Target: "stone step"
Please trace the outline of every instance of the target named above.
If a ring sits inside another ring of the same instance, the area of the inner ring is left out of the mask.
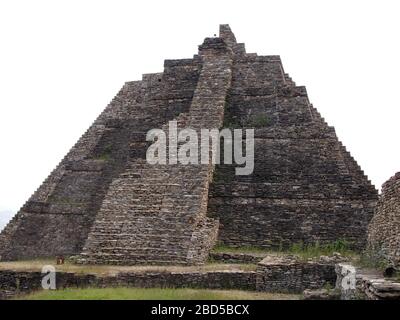
[[[169,265],[173,264],[180,265],[184,265],[188,264],[186,257],[178,259],[180,257],[172,256],[153,257],[151,256],[137,256],[111,255],[107,256],[99,255],[93,255],[89,258],[85,259],[84,255],[76,262],[81,263],[100,264],[121,265],[141,265],[139,264],[148,265]]]
[[[203,221],[207,211],[208,187],[213,168],[212,164],[192,166],[178,165],[149,165],[144,159],[132,158],[125,168],[125,172],[112,182],[85,246],[82,257],[89,261],[103,261],[108,258],[119,263],[135,263],[142,260],[148,263],[155,260],[165,263],[181,261],[188,263],[199,263],[203,262],[216,239],[217,228],[209,220]],[[226,49],[226,44],[219,40],[218,44],[213,43],[203,45],[201,50],[205,50],[209,44],[211,50],[223,50],[213,58],[207,56],[204,61],[189,112],[180,114],[175,119],[180,127],[188,126],[196,130],[203,128],[218,128],[222,126],[225,102],[231,79],[232,58]],[[161,127],[168,130],[169,123],[167,122]],[[169,218],[175,214],[175,219]],[[200,220],[204,224],[197,224]],[[117,223],[116,218],[122,221]]]
[[[97,232],[92,234],[106,241],[108,238],[110,242],[122,242],[126,240],[129,241],[143,241],[144,244],[146,242],[142,239],[149,239],[152,241],[155,239],[163,239],[168,238],[168,240],[178,240],[180,241],[186,239],[190,239],[191,234],[192,230],[187,230],[186,233],[181,233],[177,234],[177,232],[169,231],[166,232],[167,229],[161,230],[163,229],[157,229],[143,228],[145,229],[140,229],[141,233],[139,234],[124,233],[102,232]]]

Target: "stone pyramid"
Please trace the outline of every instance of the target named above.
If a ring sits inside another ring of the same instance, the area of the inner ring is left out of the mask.
[[[347,240],[357,249],[365,246],[367,226],[377,199],[377,192],[355,161],[338,139],[333,128],[328,126],[309,101],[304,87],[297,86],[284,71],[279,56],[259,56],[245,51],[244,44],[237,42],[228,25],[221,25],[219,37],[206,38],[193,59],[165,60],[163,73],[144,74],[141,81],[127,82],[107,107],[0,234],[0,260],[12,260],[61,255],[76,256],[77,263],[142,264],[202,264],[217,240],[228,246],[251,246],[268,248],[285,247],[295,243],[329,243],[339,240]],[[176,120],[180,128],[255,128],[255,166],[252,175],[235,176],[235,165],[152,165],[146,162],[146,132],[154,128],[165,128],[170,120]]]

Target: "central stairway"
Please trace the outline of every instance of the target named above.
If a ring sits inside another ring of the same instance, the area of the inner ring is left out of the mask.
[[[108,264],[201,264],[207,259],[209,251],[216,242],[218,231],[218,221],[207,217],[208,193],[214,169],[213,164],[149,164],[144,158],[131,158],[124,171],[111,184],[92,227],[82,253],[77,258],[77,263]],[[200,134],[200,129],[217,129],[222,127],[226,97],[231,84],[232,70],[232,52],[222,38],[207,38],[199,48],[199,54],[202,61],[202,68],[189,112],[180,114],[176,119],[179,128],[191,128]],[[169,124],[165,124],[162,129],[166,132]]]

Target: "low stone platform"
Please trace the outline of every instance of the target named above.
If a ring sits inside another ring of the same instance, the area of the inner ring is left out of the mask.
[[[225,289],[256,290],[255,281],[255,271],[230,271],[211,271],[203,272],[199,271],[177,272],[123,272],[116,274],[103,275],[97,274],[83,274],[64,272],[58,272],[56,276],[56,288],[60,289],[74,287],[82,288],[87,287],[136,287],[149,288],[153,287],[166,288],[183,288],[188,287],[192,288]],[[2,270],[0,273],[0,299],[6,299],[14,296],[18,294],[23,294],[42,289],[41,282],[44,275],[40,272],[20,272],[9,270]]]
[[[256,286],[258,290],[269,292],[292,293],[301,293],[306,289],[319,289],[327,286],[334,287],[336,281],[335,264],[332,262],[327,262],[323,259],[302,261],[297,256],[283,256],[269,255],[260,262],[257,267]]]
[[[175,288],[230,289],[260,291],[274,293],[300,293],[307,289],[320,289],[327,285],[334,286],[336,278],[334,257],[323,257],[317,260],[310,260],[304,261],[294,255],[268,254],[260,263],[211,263],[200,266],[123,266],[101,265],[90,266],[67,263],[62,265],[55,265],[54,261],[48,260],[9,262],[0,262],[0,298],[5,299],[18,294],[22,294],[41,289],[41,283],[44,276],[41,272],[43,265],[52,265],[56,267],[56,289],[71,287],[144,287]],[[243,261],[250,256],[246,254],[240,255],[227,255],[223,253],[224,261]],[[252,256],[253,260],[261,257]]]
[[[227,264],[213,263],[200,266],[185,267],[181,266],[116,266],[107,265],[87,266],[74,265],[67,263],[63,265],[56,265],[56,289],[93,287],[102,288],[108,287],[177,288],[219,289],[259,291],[273,293],[287,293],[296,294],[304,292],[304,299],[331,299],[396,300],[400,299],[400,279],[394,278],[384,278],[381,272],[357,268],[348,263],[335,263],[325,257],[313,260],[301,260],[297,257],[285,255],[269,255],[257,264]],[[23,261],[19,262],[0,262],[0,299],[8,299],[16,295],[29,293],[33,291],[42,289],[42,280],[44,275],[41,271],[44,265],[54,265],[53,261]],[[354,286],[351,282],[343,279],[353,271],[355,275]]]
[[[210,252],[209,257],[212,261],[224,263],[257,263],[261,261],[265,258],[266,253],[251,253],[229,252]]]
[[[83,266],[67,263],[63,265],[55,265],[56,271],[56,289],[72,287],[137,287],[182,288],[187,287],[194,288],[223,289],[256,290],[256,266],[239,264],[209,264],[201,266],[112,266],[108,265],[88,266]],[[22,261],[18,262],[0,262],[0,299],[6,299],[16,295],[28,293],[42,288],[41,283],[44,275],[41,271],[44,265],[54,265],[54,261]]]

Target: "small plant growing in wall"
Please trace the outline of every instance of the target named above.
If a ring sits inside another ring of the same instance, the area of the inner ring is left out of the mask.
[[[228,117],[225,117],[223,125],[224,128],[228,128],[232,129],[237,128],[239,127],[238,123],[237,123],[234,118],[233,120],[231,117],[227,116]]]
[[[108,161],[110,158],[110,154],[105,153],[101,154],[101,155],[97,157],[97,161],[98,160]]]
[[[269,125],[270,123],[269,118],[265,115],[261,114],[254,117],[251,121],[251,125],[255,127],[264,127]]]
[[[106,161],[110,160],[112,151],[112,146],[111,144],[107,144],[104,148],[101,154],[96,157],[97,160],[101,160]]]

